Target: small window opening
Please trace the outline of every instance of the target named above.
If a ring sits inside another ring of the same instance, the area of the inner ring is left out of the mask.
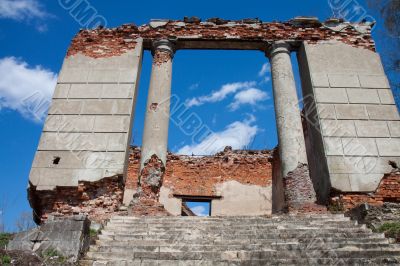
[[[211,200],[198,200],[194,201],[190,200],[183,200],[182,203],[182,216],[211,216]]]
[[[54,157],[53,162],[54,165],[58,165],[60,161],[61,158],[59,157]]]

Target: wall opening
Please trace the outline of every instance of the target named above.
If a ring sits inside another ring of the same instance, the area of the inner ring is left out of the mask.
[[[194,215],[195,216],[211,216],[211,200],[205,200],[183,199],[182,202],[182,216],[192,216],[187,213],[185,209],[187,207]]]

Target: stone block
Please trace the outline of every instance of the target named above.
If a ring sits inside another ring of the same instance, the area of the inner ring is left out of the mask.
[[[127,150],[128,142],[128,134],[126,133],[116,133],[114,134],[109,134],[109,138],[107,148],[108,151],[121,151],[123,152]]]
[[[373,120],[400,120],[400,117],[396,106],[394,105],[367,105],[366,108],[368,112],[369,118]]]
[[[395,102],[392,91],[389,89],[382,89],[378,90],[379,97],[382,104],[395,104]]]
[[[317,104],[318,114],[320,119],[335,119],[336,117],[335,109],[333,104]]]
[[[79,114],[81,113],[82,105],[82,101],[76,100],[55,99],[54,99],[49,109],[48,114],[59,114],[64,115],[75,114]]]
[[[331,186],[336,189],[342,191],[351,191],[349,176],[348,174],[331,174],[330,177]]]
[[[56,131],[73,132],[92,132],[94,126],[95,116],[89,116],[67,115],[49,115],[46,120],[43,131],[48,132]]]
[[[104,152],[82,151],[38,151],[33,162],[32,167],[39,168],[57,168],[72,169],[76,168],[89,169],[94,169],[117,168],[123,166],[125,158],[125,152]],[[54,158],[60,158],[58,164],[54,164]]]
[[[45,150],[54,151],[58,150],[63,151],[80,151],[84,150],[99,151],[105,151],[107,148],[108,135],[103,133],[62,133],[50,132],[46,132],[42,134],[39,144],[38,150]]]
[[[135,84],[103,84],[103,89],[102,93],[101,98],[133,98],[134,93],[135,89]]]
[[[129,132],[130,122],[130,117],[128,116],[97,116],[95,120],[94,129],[95,132]]]
[[[358,76],[354,74],[330,74],[328,75],[330,86],[330,87],[335,88],[356,88],[360,87],[360,82],[359,84]]]
[[[388,81],[385,75],[359,75],[359,79],[360,81],[361,87],[366,88],[377,88],[377,89],[381,88],[383,89],[390,88],[389,82]]]
[[[344,152],[345,155],[354,156],[377,156],[378,154],[377,146],[375,142],[375,139],[371,138],[343,138],[342,140]]]
[[[35,181],[31,176],[30,179],[31,183],[36,186],[40,187],[41,186],[54,186],[52,187],[61,186],[77,186],[78,184],[78,178],[76,174],[74,169],[61,169],[43,168],[39,168],[37,173],[34,174],[40,173],[38,174],[40,175],[35,177]],[[36,183],[32,182],[34,181],[38,183]]]
[[[394,157],[400,156],[400,138],[390,138],[392,139],[387,138],[383,138],[381,139],[376,139],[377,144],[380,156],[396,156]]]
[[[87,80],[88,82],[97,83],[107,83],[105,82],[114,83],[118,83],[119,77],[119,72],[115,69],[91,69],[88,75],[88,79]]]
[[[64,65],[60,73],[58,80],[59,83],[85,83],[88,81],[89,69],[85,68],[78,68],[66,67]]]
[[[317,103],[348,103],[348,100],[345,88],[324,88],[316,87],[318,88],[314,88]]]
[[[131,68],[125,69],[120,69],[119,72],[119,79],[118,79],[120,83],[136,83],[137,80],[136,75],[138,71],[137,68],[139,66],[135,65],[137,66],[132,66]]]
[[[132,112],[132,107],[133,103],[132,100],[128,99],[127,100],[123,99],[107,99],[105,100],[87,100],[83,101],[82,106],[82,114],[94,114],[92,115],[101,114],[123,114],[130,115]]]
[[[373,89],[363,89],[347,88],[347,93],[349,100],[350,103],[374,103],[378,104],[380,103],[380,99],[378,95],[377,90]]]
[[[376,190],[383,176],[380,174],[349,174],[349,178],[351,187],[351,191],[358,192],[372,192]]]
[[[348,157],[338,156],[327,156],[328,167],[330,173],[339,174],[361,173],[365,172],[363,157],[352,157],[346,156]]]
[[[368,115],[365,108],[365,105],[351,104],[336,104],[335,106],[337,118],[340,119],[368,119]]]
[[[313,73],[312,76],[312,83],[314,87],[329,87],[329,82],[328,77],[326,73]]]
[[[327,156],[336,155],[343,155],[343,149],[342,142],[340,138],[336,138],[326,137],[324,138],[325,148],[325,152]]]
[[[356,130],[357,132],[357,136],[362,137],[390,137],[388,126],[386,121],[372,121],[368,120],[370,121],[355,121]]]
[[[400,121],[390,121],[386,122],[388,123],[390,134],[391,137],[400,137]]]
[[[320,121],[321,127],[321,129],[324,136],[335,137],[354,137],[356,136],[356,132],[355,128],[354,123],[353,121],[345,120],[322,120]]]
[[[390,173],[393,169],[393,167],[388,163],[391,161],[397,163],[397,165],[400,165],[400,156],[398,157],[365,157],[363,158],[365,167],[365,171],[366,173],[375,174],[382,174],[382,176],[386,173]]]
[[[81,99],[96,98],[96,99],[101,97],[102,89],[102,84],[72,84],[68,95],[69,99]]]
[[[53,97],[54,98],[68,98],[68,94],[71,86],[70,84],[57,84],[57,85],[54,92]]]

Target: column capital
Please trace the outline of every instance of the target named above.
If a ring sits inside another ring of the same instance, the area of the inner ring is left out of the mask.
[[[293,48],[291,43],[286,41],[280,40],[279,41],[275,41],[268,44],[267,47],[266,52],[266,56],[270,58],[276,54],[281,53],[285,53],[290,54]]]
[[[170,57],[173,58],[176,49],[175,48],[175,44],[171,41],[167,39],[160,39],[152,41],[152,49],[151,51],[153,56],[155,55],[156,51],[160,51],[169,53]]]

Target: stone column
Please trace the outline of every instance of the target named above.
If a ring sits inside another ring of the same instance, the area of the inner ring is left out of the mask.
[[[153,42],[153,48],[152,52],[153,56],[153,60],[150,84],[148,94],[142,143],[141,164],[141,169],[143,169],[144,163],[150,159],[155,154],[162,162],[165,166],[166,162],[170,108],[171,85],[172,73],[172,61],[174,53],[174,48],[172,43],[167,40],[158,40]]]
[[[315,194],[309,174],[304,136],[295,83],[290,55],[290,45],[283,41],[277,41],[270,45],[266,55],[270,58],[272,76],[274,100],[278,135],[279,153],[281,165],[281,173],[283,181],[286,206],[289,210],[302,209],[304,205],[315,203]]]

